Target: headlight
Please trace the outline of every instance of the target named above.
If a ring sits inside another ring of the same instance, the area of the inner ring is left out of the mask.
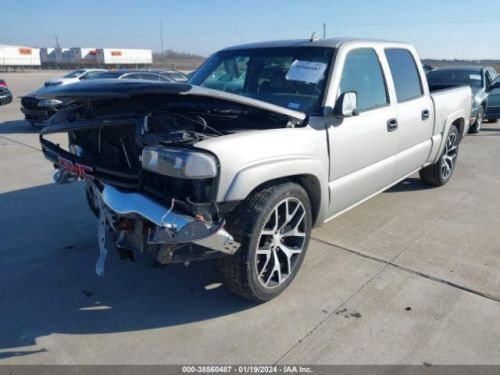
[[[187,150],[158,147],[151,146],[143,148],[142,157],[142,168],[149,171],[168,176],[187,179],[200,179],[217,177],[217,161],[214,157],[206,153]]]
[[[48,100],[43,100],[39,101],[38,105],[39,107],[48,108],[53,108],[62,105],[63,103],[62,101],[55,99],[46,99]]]

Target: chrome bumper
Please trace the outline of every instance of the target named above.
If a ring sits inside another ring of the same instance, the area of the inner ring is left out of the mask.
[[[214,250],[228,254],[234,254],[240,245],[221,225],[208,224],[191,216],[181,214],[174,211],[173,207],[167,208],[139,193],[121,191],[109,185],[105,185],[101,194],[102,204],[114,213],[120,216],[138,216],[149,221],[157,226],[156,230],[150,240],[150,244],[169,244],[192,243]]]

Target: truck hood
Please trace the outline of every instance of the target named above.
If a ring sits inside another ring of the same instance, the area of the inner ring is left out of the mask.
[[[147,81],[119,79],[121,80],[107,79],[101,80],[92,80],[60,86],[51,86],[43,88],[34,93],[39,98],[83,100],[87,99],[128,98],[145,95],[151,95],[174,94],[189,96],[208,97],[253,107],[288,116],[292,119],[299,121],[303,121],[307,117],[305,113],[292,110],[259,100],[247,97],[183,83],[167,83]]]

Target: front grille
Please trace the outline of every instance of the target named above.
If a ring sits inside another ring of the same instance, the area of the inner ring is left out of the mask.
[[[29,109],[40,109],[40,107],[38,107],[39,99],[34,97],[22,97],[21,100],[21,104],[24,108]]]
[[[140,151],[135,140],[135,123],[129,125],[113,126],[100,128],[84,129],[76,131],[70,137],[70,142],[79,145],[85,152],[86,157],[101,163],[111,169],[115,168],[123,170],[136,170],[140,169]]]

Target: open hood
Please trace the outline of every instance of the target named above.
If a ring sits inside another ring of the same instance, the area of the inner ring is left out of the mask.
[[[254,107],[287,116],[298,121],[303,121],[306,117],[305,113],[292,110],[262,101],[238,95],[191,85],[183,83],[169,83],[134,80],[124,80],[104,79],[102,80],[91,80],[62,86],[46,87],[35,93],[38,98],[53,98],[62,99],[69,98],[74,100],[83,99],[128,98],[136,96],[149,95],[176,94],[189,96],[208,97]]]

